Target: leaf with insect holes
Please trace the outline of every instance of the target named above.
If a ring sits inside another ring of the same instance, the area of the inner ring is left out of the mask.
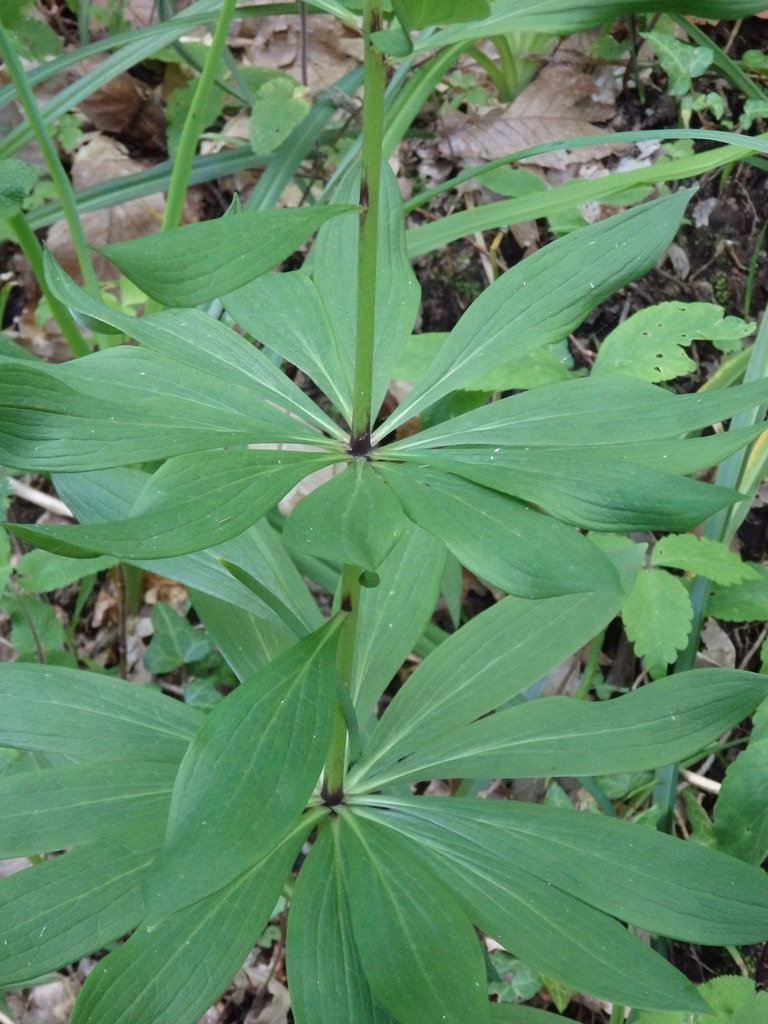
[[[710,341],[723,352],[732,352],[740,348],[740,340],[754,331],[755,325],[734,316],[724,316],[722,308],[710,303],[666,302],[638,311],[612,331],[602,343],[592,370],[592,375],[623,374],[654,382],[669,380],[692,372],[697,364],[682,350],[696,340]]]
[[[622,608],[622,618],[627,636],[632,642],[637,656],[643,658],[652,677],[664,675],[667,665],[674,661],[687,642],[693,616],[693,611],[687,589],[679,578],[659,569],[649,569],[640,572]]]
[[[726,545],[720,542],[703,537],[699,538],[693,534],[671,534],[659,540],[654,546],[651,555],[651,565],[669,567],[704,576],[723,586],[727,586],[749,580],[759,580],[759,573],[752,565],[743,561],[737,553],[730,551]]]

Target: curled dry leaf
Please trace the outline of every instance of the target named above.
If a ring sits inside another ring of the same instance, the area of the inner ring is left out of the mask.
[[[442,119],[441,140],[437,148],[442,156],[475,161],[490,160],[539,144],[579,135],[599,134],[603,131],[593,122],[605,121],[612,116],[613,106],[592,100],[596,85],[591,76],[564,65],[554,64],[544,68],[532,83],[510,104],[481,115],[447,112]],[[538,156],[522,162],[562,170],[568,165],[604,158],[624,148],[607,142],[570,151],[559,151]]]

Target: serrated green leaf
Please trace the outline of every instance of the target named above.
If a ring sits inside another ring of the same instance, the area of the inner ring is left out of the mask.
[[[381,463],[377,469],[396,494],[409,518],[417,525],[438,537],[464,566],[493,585],[522,597],[548,597],[558,594],[617,589],[618,581],[614,567],[606,557],[574,530],[513,499],[454,475],[420,465]]]
[[[142,924],[128,941],[98,963],[86,981],[73,1012],[70,1024],[84,1024],[108,1018],[111,1024],[193,1024],[223,991],[263,931],[293,863],[317,817],[310,816],[263,859],[231,884],[162,920],[151,931]]]
[[[545,697],[509,708],[460,728],[454,729],[429,743],[425,743],[395,765],[370,773],[365,788],[378,788],[389,782],[444,778],[492,778],[586,776],[661,767],[689,758],[717,739],[723,731],[751,713],[768,691],[767,677],[751,673],[713,669],[679,673],[610,701],[588,703],[564,697]]]
[[[768,854],[768,751],[768,737],[751,743],[728,767],[713,811],[714,833],[718,848],[751,864],[759,866]]]
[[[268,80],[261,85],[254,96],[248,123],[249,141],[256,156],[269,156],[280,146],[310,110],[310,103],[306,100],[307,90],[288,75],[279,75]]]
[[[610,621],[620,607],[621,595],[601,592],[531,600],[510,596],[469,621],[462,629],[448,638],[419,665],[388,706],[366,748],[365,763],[370,766],[397,762],[399,758],[511,700],[594,636]]]
[[[603,341],[592,369],[592,376],[614,373],[632,376],[653,382],[668,380],[690,373],[696,365],[682,349],[696,340],[712,341],[725,351],[732,351],[742,338],[753,332],[755,325],[732,316],[725,317],[722,308],[710,303],[666,302],[638,311],[612,331]]]
[[[198,660],[213,650],[213,644],[205,633],[195,629],[179,612],[162,602],[157,602],[152,609],[151,619],[154,631],[151,641],[144,654],[144,664],[147,671],[153,674],[161,674],[171,672],[187,663]]]
[[[693,617],[693,611],[687,589],[680,579],[662,570],[651,569],[638,573],[634,586],[623,604],[621,614],[627,636],[632,642],[637,656],[644,659],[652,676],[663,674],[666,666],[675,660],[678,651],[682,650],[686,645]]]
[[[250,681],[237,689],[213,709],[182,760],[173,793],[165,843],[145,882],[145,902],[150,926],[232,883],[278,845],[300,815],[318,779],[332,731],[337,681],[334,637],[339,624],[337,619],[293,646]]]
[[[0,844],[0,859],[54,852],[97,839],[115,839],[124,831],[142,834],[154,829],[157,846],[162,839],[177,764],[169,762],[106,761],[102,760],[17,773],[0,779],[0,818],[3,828]]]
[[[195,453],[170,459],[148,479],[129,516],[119,521],[77,526],[8,526],[18,535],[48,550],[74,557],[101,552],[132,559],[156,559],[201,550],[234,538],[265,515],[293,486],[310,473],[336,461],[335,457],[289,451],[246,449]]]
[[[382,436],[454,389],[465,387],[500,363],[519,357],[533,349],[565,339],[592,309],[622,285],[650,269],[671,242],[691,192],[685,191],[636,208],[568,235],[548,245],[501,276],[466,311],[424,377],[420,379],[408,397],[380,430]]]
[[[402,1024],[460,1024],[483,1019],[487,1012],[487,988],[485,967],[479,940],[467,916],[448,889],[414,855],[411,844],[377,824],[347,812],[340,816],[340,838],[346,891],[350,907],[354,937],[363,970],[375,999]]]
[[[615,451],[619,446],[679,437],[684,434],[710,425],[768,400],[768,381],[761,380],[726,390],[702,394],[676,395],[652,384],[618,376],[614,377],[577,379],[540,388],[486,405],[382,448],[385,454],[451,445],[480,445],[543,448],[557,447],[576,448],[609,445]]]
[[[533,504],[561,521],[587,529],[607,531],[674,530],[691,529],[740,498],[737,492],[666,473],[630,462],[603,457],[599,449],[527,451],[519,448],[485,449],[459,449],[447,451],[421,450],[416,457],[428,464]]]
[[[288,517],[282,534],[290,548],[328,561],[359,566],[364,569],[375,571],[397,542],[405,525],[405,514],[396,496],[365,460],[356,458],[341,472],[314,490],[299,502]]]
[[[748,579],[740,583],[728,586],[715,586],[707,604],[708,614],[726,621],[757,621],[768,619],[768,568],[758,563],[747,563],[758,574],[756,578]]]
[[[0,746],[65,755],[75,761],[113,760],[118,758],[179,763],[190,741],[205,719],[194,709],[151,690],[105,676],[79,670],[14,663],[3,667],[0,684],[4,712],[0,720]]]
[[[196,307],[245,284],[271,269],[289,255],[325,222],[340,215],[358,212],[354,205],[319,205],[291,209],[251,211],[185,226],[138,239],[95,247],[148,295],[167,306]]]
[[[141,878],[156,853],[156,844],[143,849],[137,843],[104,839],[96,846],[87,846],[14,874],[0,882],[0,906],[3,917],[3,942],[0,946],[0,986],[7,988],[21,987],[50,970],[61,968],[117,940],[137,925],[142,916]]]
[[[353,936],[349,902],[343,884],[340,859],[334,846],[339,824],[331,822],[323,825],[299,873],[291,902],[287,938],[287,960],[292,1011],[297,1024],[313,1024],[317,1021],[333,1021],[344,1024],[396,1024],[393,1018],[374,999],[365,977]]]
[[[738,554],[729,550],[727,546],[720,542],[691,534],[668,535],[657,541],[652,550],[651,561],[652,565],[671,567],[704,576],[724,586],[728,586],[746,580],[759,578],[758,573],[752,565],[741,560]]]
[[[0,160],[0,216],[5,217],[12,216],[20,210],[27,195],[39,176],[39,169],[17,159]]]
[[[416,827],[400,837],[401,845],[438,874],[474,922],[484,931],[542,973],[555,978],[577,990],[626,1004],[698,1010],[702,1005],[689,981],[609,916],[518,867],[489,854],[480,843],[473,841],[471,827],[462,821],[458,829],[433,829],[423,817]],[[390,830],[405,831],[405,823],[385,809],[379,812],[367,807],[360,812],[366,826],[377,824],[376,839]]]

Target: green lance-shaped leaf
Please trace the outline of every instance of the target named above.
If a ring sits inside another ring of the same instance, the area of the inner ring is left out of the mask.
[[[516,448],[485,449],[452,449],[448,451],[420,451],[417,456],[430,465],[534,504],[558,520],[587,529],[620,532],[663,529],[686,530],[697,526],[711,515],[742,498],[737,492],[614,458],[605,458],[600,449],[527,451]]]
[[[265,274],[241,288],[223,295],[222,301],[228,313],[239,325],[256,339],[302,370],[338,408],[347,421],[351,423],[352,403],[352,361],[329,317],[322,298],[313,280],[305,270]]]
[[[405,514],[397,497],[365,460],[356,458],[342,472],[307,495],[292,511],[284,527],[283,535],[287,544],[295,550],[341,564],[347,563],[375,571],[398,541],[405,524]]]
[[[435,537],[407,521],[398,542],[377,570],[379,585],[373,588],[362,588],[358,608],[358,634],[353,654],[350,693],[361,716],[368,715],[419,640],[433,613],[439,595],[446,549]]]
[[[0,859],[53,852],[98,839],[114,839],[124,832],[131,833],[155,832],[159,844],[164,831],[173,783],[178,767],[174,762],[138,762],[131,760],[114,760],[77,763],[18,773],[0,777]]]
[[[652,268],[671,242],[692,192],[688,190],[630,210],[570,234],[545,247],[501,276],[467,309],[424,376],[417,383],[410,395],[379,431],[382,436],[451,391],[466,386],[495,367],[543,345],[561,341],[581,323],[585,316],[618,288]]]
[[[522,448],[577,448],[609,446],[613,454],[620,446],[680,437],[768,401],[768,380],[760,380],[726,390],[702,394],[676,395],[650,383],[618,377],[579,379],[545,386],[483,406],[381,449],[387,455],[430,447],[466,445],[512,446]]]
[[[387,1009],[401,1024],[460,1024],[485,1018],[487,1011],[487,986],[484,963],[478,938],[463,909],[442,882],[413,853],[412,844],[365,819],[345,812],[341,817],[340,847],[344,868],[344,882],[351,913],[353,933],[363,970],[375,1000]]]
[[[173,361],[173,369],[164,373],[158,368],[141,380],[133,376],[131,383],[150,392],[158,390],[158,381],[163,380],[173,396],[179,390],[203,404],[235,409],[252,418],[280,422],[282,409],[293,411],[301,419],[336,437],[344,437],[343,431],[259,349],[209,315],[197,310],[172,310],[141,317],[130,316],[95,299],[78,286],[46,252],[44,256],[46,277],[54,294],[88,325],[101,332],[108,329],[135,339],[146,349]],[[92,355],[88,360],[78,360],[60,367],[71,386],[86,389],[94,367],[99,364]],[[316,434],[295,421],[284,439],[300,435],[311,440]],[[111,376],[109,382],[110,397],[125,383],[122,372],[118,380]],[[97,380],[90,386],[94,397],[101,397],[105,383]]]
[[[388,706],[365,750],[366,765],[391,764],[425,744],[433,743],[447,732],[467,724],[512,699],[600,632],[619,610],[621,594],[603,591],[532,600],[510,596],[471,620],[436,648],[416,669]]]
[[[276,450],[224,450],[185,455],[169,460],[151,476],[128,517],[118,521],[86,525],[41,527],[9,525],[18,535],[48,550],[73,557],[103,553],[131,559],[156,559],[201,550],[234,538],[260,519],[296,484],[308,474],[335,461],[335,457]]]
[[[747,748],[729,765],[713,812],[714,834],[718,848],[731,855],[759,867],[768,854],[768,758],[768,737],[757,740],[752,739]]]
[[[616,571],[606,556],[574,530],[513,499],[454,475],[420,465],[380,464],[379,472],[398,497],[409,518],[417,525],[441,539],[462,564],[486,581],[507,591],[525,597],[549,597],[557,594],[619,589]]]
[[[274,267],[289,255],[325,222],[340,215],[358,211],[354,205],[317,205],[303,208],[247,212],[173,229],[139,239],[96,247],[150,297],[168,306],[199,306],[245,284]]]
[[[387,812],[366,808],[360,812],[371,827],[403,831],[401,842],[408,842],[414,854],[430,864],[478,926],[541,973],[553,977],[572,988],[622,1004],[640,1007],[697,1010],[703,1008],[690,982],[611,917],[513,863],[499,858],[478,843],[482,829],[476,834],[459,816],[455,833],[451,836],[422,817],[423,834],[410,823]]]
[[[760,0],[590,0],[586,3],[575,0],[495,0],[491,16],[485,19],[481,25],[462,25],[450,26],[423,40],[416,49],[429,49],[445,46],[464,39],[477,39],[480,28],[485,37],[517,31],[567,35],[613,21],[617,17],[634,14],[663,12],[695,15],[710,19],[739,19],[759,12],[763,9]]]
[[[109,761],[120,758],[143,761],[179,763],[190,741],[205,720],[199,711],[151,690],[94,673],[57,667],[15,663],[4,665],[0,678],[0,695],[3,711],[0,721],[0,746],[64,755],[75,761]]]
[[[396,364],[410,337],[419,308],[420,290],[406,253],[402,197],[395,177],[385,160],[382,170],[377,248],[376,301],[372,381],[372,414],[376,414],[384,399]],[[345,377],[345,389],[351,395],[350,371],[355,359],[357,311],[354,300],[358,277],[359,223],[351,218],[336,218],[321,228],[312,250],[310,270],[334,338],[334,348],[348,368]],[[339,183],[334,199],[356,203],[360,187],[359,168],[354,164]],[[284,313],[294,316],[291,305]]]
[[[388,782],[441,778],[530,777],[596,775],[655,768],[677,762],[700,752],[726,730],[749,715],[768,693],[766,677],[744,671],[711,669],[680,673],[608,702],[590,703],[563,697],[544,697],[500,712],[450,732],[416,749],[411,755],[373,775],[365,782],[368,789]]]
[[[489,1008],[489,1024],[555,1024],[562,1019],[558,1014],[515,1003],[490,1003]]]
[[[691,942],[716,945],[762,941],[768,927],[768,880],[762,872],[708,848],[614,818],[517,801],[454,799],[445,803],[436,798],[397,798],[383,813],[398,828],[427,847],[433,843],[445,853],[455,852],[470,858],[484,856],[500,870],[504,865],[511,881],[518,870],[530,873],[549,885],[648,932]]]
[[[337,1024],[396,1024],[394,1018],[376,1002],[366,979],[352,932],[351,910],[344,884],[338,846],[339,821],[330,821],[322,825],[317,838],[299,873],[291,901],[286,947],[291,1006],[296,1024],[314,1024],[321,1021],[333,1021]]]
[[[290,869],[317,817],[312,815],[275,844],[263,858],[230,884],[163,919],[151,930],[142,924],[127,942],[98,963],[89,976],[76,1003],[70,1024],[87,1024],[107,1020],[112,1024],[193,1024],[220,995],[259,938],[273,910]]]
[[[211,550],[163,559],[137,560],[134,564],[171,579],[256,615],[282,630],[287,616],[295,615],[309,631],[323,623],[322,616],[275,530],[263,519],[243,533]],[[119,519],[127,516],[146,485],[148,474],[135,469],[117,468],[94,473],[56,474],[53,479],[58,494],[82,522],[88,523]],[[232,575],[224,563],[237,564],[251,580],[256,579],[269,595],[268,604]],[[276,610],[282,606],[282,615]]]
[[[14,874],[0,882],[0,911],[3,921],[3,941],[0,945],[0,985],[4,988],[24,987],[33,979],[73,962],[117,940],[139,924],[143,911],[141,880],[156,854],[161,838],[159,834],[143,848],[136,840],[103,838],[97,845],[88,845]]]
[[[298,819],[320,775],[332,731],[337,681],[334,642],[339,620],[335,620],[295,645],[215,707],[181,763],[174,789],[165,844],[146,881],[145,898],[149,925],[153,926],[167,916],[223,889],[274,849]]]

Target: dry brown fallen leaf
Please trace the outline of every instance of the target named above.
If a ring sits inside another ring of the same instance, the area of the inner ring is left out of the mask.
[[[100,245],[130,239],[157,232],[160,228],[166,200],[161,192],[85,214],[82,219],[86,237],[89,245]],[[72,164],[72,178],[76,189],[82,189],[95,184],[137,173],[145,169],[145,165],[128,157],[121,145],[107,136],[99,134],[78,149]],[[68,228],[64,222],[58,222],[49,230],[46,241],[51,253],[70,275],[78,281],[82,280]],[[94,253],[96,272],[101,280],[117,277],[117,270],[103,257]],[[196,193],[192,192],[188,198],[185,213],[185,221],[196,219],[194,205]]]
[[[490,160],[536,145],[574,136],[600,134],[603,130],[593,122],[609,120],[613,113],[613,106],[592,100],[596,86],[591,76],[566,65],[552,64],[543,69],[530,85],[511,103],[481,115],[448,112],[443,115],[438,150],[442,156],[460,160]],[[608,142],[569,151],[559,151],[538,156],[526,162],[553,169],[565,169],[568,165],[602,159],[617,151],[618,147]]]

